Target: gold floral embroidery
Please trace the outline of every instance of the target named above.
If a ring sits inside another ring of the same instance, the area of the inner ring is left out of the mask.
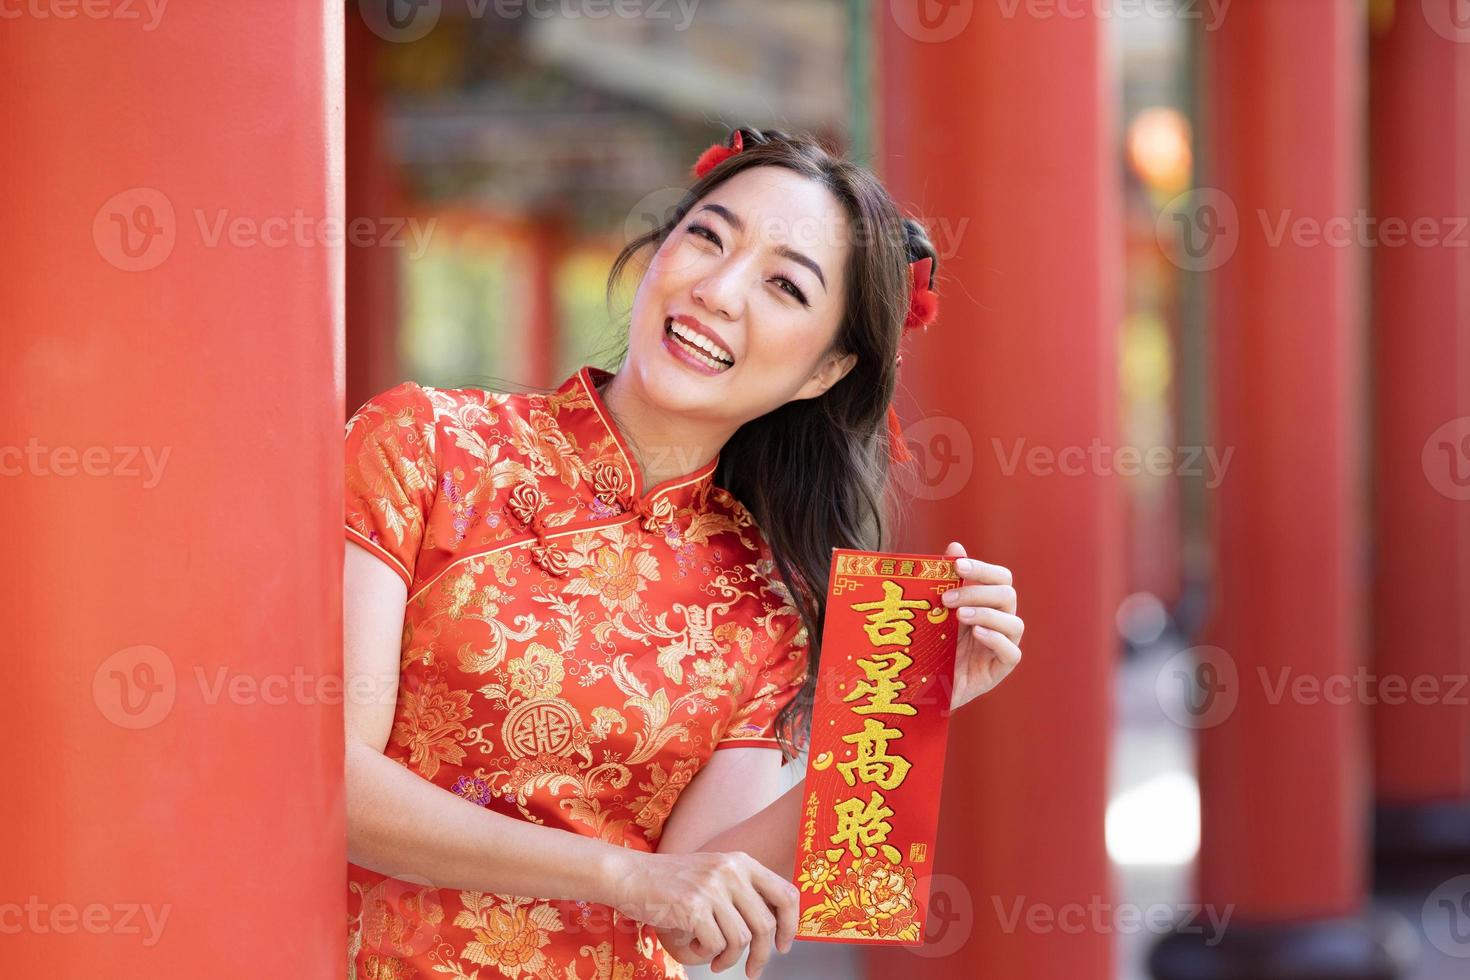
[[[818,894],[828,891],[837,876],[838,865],[817,853],[810,853],[804,859],[797,885],[804,891],[811,891]]]
[[[829,864],[814,855],[809,855],[797,884],[801,890],[827,894],[821,904],[811,906],[802,915],[802,924],[814,924],[817,934],[853,938],[898,938],[905,941],[916,941],[919,937],[919,925],[914,920],[917,909],[914,898],[915,878],[912,868],[890,863],[882,858],[859,858],[837,875]]]
[[[639,782],[638,787],[645,793],[634,798],[631,805],[639,812],[635,822],[639,826],[645,828],[645,834],[651,841],[658,836],[679,795],[692,779],[698,767],[694,759],[681,759],[674,762],[668,773],[656,761],[649,766],[650,780],[646,782]]]
[[[499,898],[477,892],[461,892],[464,909],[455,917],[454,925],[474,931],[474,940],[466,944],[459,956],[475,964],[496,967],[506,976],[517,978],[524,973],[531,977],[538,977],[550,966],[542,950],[551,942],[550,934],[565,929],[555,908],[547,903],[517,898]]]
[[[358,412],[348,423],[349,433],[357,426],[381,424],[382,428],[372,430],[359,444],[357,459],[349,462],[347,483],[348,498],[361,501],[389,537],[388,542],[396,546],[423,535],[423,514],[416,498],[434,487],[432,424],[420,433],[421,417],[411,404],[391,409],[370,404]],[[365,520],[366,515],[360,515],[348,524],[369,539],[379,537]],[[408,395],[423,391],[415,385],[405,383],[392,391]],[[374,416],[385,416],[380,424]]]
[[[726,696],[737,681],[737,671],[721,660],[712,657],[695,661],[691,667],[692,676],[690,683],[693,688],[708,699],[715,700]]]
[[[409,761],[426,778],[431,778],[438,772],[441,762],[458,763],[464,759],[465,749],[456,741],[468,732],[463,722],[471,717],[469,692],[451,690],[443,681],[430,681],[421,690],[405,689],[401,691],[401,713],[392,730],[393,742],[410,750]]]
[[[614,956],[612,942],[603,942],[595,947],[588,945],[582,946],[579,951],[581,955],[590,959],[593,971],[587,980],[632,980],[635,975],[634,963],[617,962]],[[578,975],[574,965],[569,967],[568,980],[578,980]]]
[[[531,643],[519,657],[508,662],[511,686],[526,698],[544,698],[559,695],[564,674],[563,660],[560,654],[538,643]]]
[[[561,482],[574,488],[580,483],[580,470],[577,451],[564,431],[558,425],[554,415],[532,408],[526,421],[516,418],[512,419],[513,437],[517,447],[527,458],[533,472],[557,478]]]
[[[403,960],[374,953],[365,954],[362,971],[358,974],[359,980],[412,980],[416,975],[417,971]]]
[[[649,585],[660,580],[658,561],[647,548],[639,548],[624,537],[619,536],[596,549],[590,562],[579,569],[579,576],[569,582],[564,591],[570,595],[595,595],[608,611],[635,612],[641,605],[640,593],[648,589]]]

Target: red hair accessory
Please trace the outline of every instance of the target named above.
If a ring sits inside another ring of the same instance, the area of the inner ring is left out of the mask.
[[[715,143],[702,152],[691,170],[696,178],[701,178],[716,166],[728,158],[737,154],[743,150],[743,139],[741,131],[736,129],[730,145]]]
[[[938,296],[929,286],[933,260],[929,256],[910,263],[911,283],[909,309],[904,326],[905,332],[914,328],[929,325],[938,315]]]
[[[909,307],[903,327],[905,336],[910,330],[927,326],[938,317],[938,295],[929,287],[933,258],[926,257],[910,263],[910,286]],[[888,417],[890,462],[905,463],[913,459],[907,448],[896,411],[890,403]],[[901,364],[901,353],[895,358],[895,366]]]

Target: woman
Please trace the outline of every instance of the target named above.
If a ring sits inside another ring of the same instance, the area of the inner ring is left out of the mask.
[[[751,978],[794,939],[797,898],[792,879],[802,785],[775,799],[782,766],[804,740],[816,678],[831,548],[882,548],[892,399],[900,334],[927,293],[933,250],[920,224],[904,217],[872,175],[808,139],[744,128],[700,158],[690,192],[665,224],[629,245],[614,264],[608,291],[633,259],[645,264],[631,310],[626,355],[616,375],[587,366],[550,394],[510,395],[403,384],[370,400],[349,422],[347,436],[346,674],[351,976],[362,977],[682,977],[682,962],[726,968],[747,951]],[[964,622],[951,705],[956,708],[996,685],[1019,661],[1022,624],[1006,568],[961,560],[963,586],[944,598]]]

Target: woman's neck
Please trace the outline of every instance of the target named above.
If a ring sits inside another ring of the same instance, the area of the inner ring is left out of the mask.
[[[650,405],[631,391],[624,372],[618,372],[599,386],[599,392],[621,434],[635,456],[643,481],[643,491],[701,468],[714,459],[731,433],[715,426],[702,427],[685,417],[673,416]]]

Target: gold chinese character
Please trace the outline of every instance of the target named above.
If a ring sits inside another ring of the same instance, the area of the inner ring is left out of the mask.
[[[836,768],[841,772],[848,785],[855,785],[854,773],[865,782],[873,783],[885,790],[891,791],[901,784],[912,764],[902,756],[888,753],[888,741],[903,736],[900,730],[886,727],[880,720],[869,718],[865,723],[863,731],[843,736],[844,741],[854,744],[857,749],[857,758],[850,762],[838,763]]]
[[[857,663],[868,679],[856,683],[853,689],[844,699],[844,703],[867,697],[869,703],[852,708],[855,714],[887,713],[913,716],[917,713],[915,706],[896,702],[896,697],[907,685],[898,679],[900,672],[912,664],[913,660],[901,651],[877,651],[869,658],[860,658]]]
[[[911,844],[909,858],[910,863],[921,863],[927,860],[927,845],[922,842],[915,842]]]
[[[840,846],[835,850],[840,854],[841,846],[845,845],[854,857],[861,856],[862,848],[869,848],[886,840],[893,826],[885,820],[895,813],[884,804],[883,796],[874,790],[865,804],[860,798],[853,798],[835,804],[834,809],[838,817],[838,830],[829,838],[832,843]],[[828,855],[832,860],[833,851],[828,851]]]
[[[901,645],[906,647],[910,644],[913,627],[911,622],[914,618],[914,609],[930,609],[929,600],[904,600],[901,585],[891,580],[884,580],[883,585],[885,595],[884,599],[866,603],[852,604],[851,608],[858,611],[873,610],[863,627],[873,644],[877,646]]]

